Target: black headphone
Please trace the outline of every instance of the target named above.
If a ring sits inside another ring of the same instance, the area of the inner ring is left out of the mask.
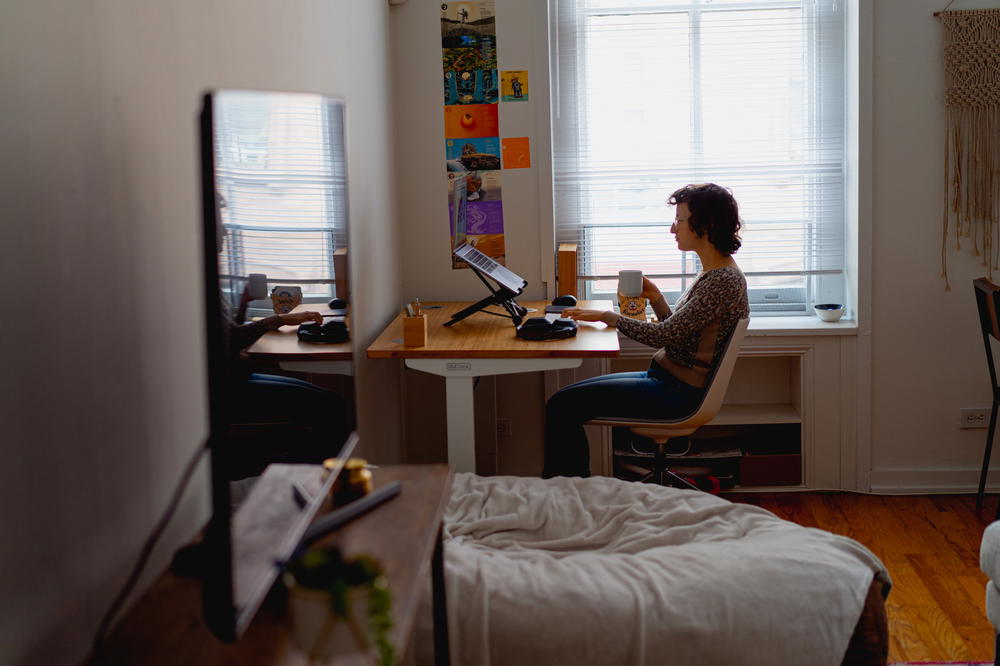
[[[329,301],[328,305],[335,317],[321,324],[314,322],[308,322],[298,325],[297,336],[300,341],[311,343],[335,344],[349,341],[349,333],[344,315],[348,314],[346,300],[335,298]]]
[[[297,332],[297,336],[300,341],[311,343],[342,343],[349,340],[349,334],[346,323],[343,319],[337,318],[320,324],[315,322],[307,322],[299,325]]]
[[[558,318],[551,322],[544,317],[534,317],[527,320],[517,328],[516,336],[526,340],[539,341],[553,339],[563,339],[575,336],[578,328],[576,322],[567,318]]]

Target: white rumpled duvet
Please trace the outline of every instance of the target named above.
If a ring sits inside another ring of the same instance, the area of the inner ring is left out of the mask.
[[[788,522],[761,508],[734,503],[708,494],[597,477],[587,479],[507,477],[486,477],[457,473],[445,519],[445,562],[451,662],[461,666],[616,665],[836,666],[840,664],[874,574],[885,583],[891,582],[884,566],[868,549],[851,539]],[[416,661],[425,662],[432,641],[427,611],[418,622]]]

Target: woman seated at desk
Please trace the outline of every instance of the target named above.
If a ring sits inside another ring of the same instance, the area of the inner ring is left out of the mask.
[[[549,399],[546,408],[544,476],[590,476],[589,451],[583,424],[598,416],[645,418],[677,418],[693,412],[701,400],[710,372],[720,360],[723,346],[739,320],[749,316],[746,280],[732,256],[741,245],[738,233],[741,226],[737,204],[730,190],[712,183],[686,186],[674,192],[666,203],[676,207],[675,220],[670,229],[680,250],[697,252],[703,270],[671,309],[659,289],[644,276],[642,296],[649,299],[659,322],[642,322],[608,311],[568,309],[563,316],[583,321],[602,321],[632,339],[657,349],[647,371],[618,373],[591,378],[562,388]]]
[[[296,325],[310,321],[322,323],[322,315],[313,311],[276,314],[256,321],[244,322],[249,296],[248,290],[244,289],[238,311],[234,314],[223,299],[224,330],[229,339],[231,384],[229,412],[234,423],[249,425],[278,422],[286,422],[291,426],[287,435],[262,444],[254,450],[244,451],[234,476],[255,475],[271,462],[296,463],[319,463],[339,451],[349,432],[346,401],[334,392],[297,378],[251,372],[240,355],[241,351],[251,345],[266,333],[287,325]]]
[[[225,349],[229,350],[229,379],[227,412],[231,423],[251,426],[277,422],[287,423],[296,430],[296,437],[285,436],[267,441],[246,442],[246,447],[231,458],[234,463],[229,476],[233,479],[259,475],[269,463],[319,463],[339,451],[349,432],[347,407],[343,398],[333,392],[297,378],[251,372],[240,353],[267,333],[286,325],[296,325],[310,321],[323,323],[322,317],[317,311],[277,314],[246,323],[245,318],[251,298],[249,281],[243,289],[237,311],[233,312],[225,297],[221,293],[222,333],[225,337]],[[222,223],[222,210],[228,207],[224,197],[217,191],[215,197],[220,212],[216,217],[217,252],[222,253],[227,230]]]

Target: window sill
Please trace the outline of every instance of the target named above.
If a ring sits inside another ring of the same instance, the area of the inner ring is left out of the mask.
[[[802,337],[811,336],[856,336],[858,332],[857,322],[853,320],[843,320],[836,322],[824,322],[814,316],[801,315],[797,316],[781,316],[751,317],[747,337],[792,336]],[[649,350],[647,346],[632,340],[619,333],[619,339],[622,349],[640,349]]]
[[[760,336],[808,336],[812,335],[835,336],[856,336],[858,331],[857,321],[851,320],[841,320],[837,322],[824,322],[815,316],[807,315],[797,316],[759,317],[751,317],[747,335],[751,337]]]

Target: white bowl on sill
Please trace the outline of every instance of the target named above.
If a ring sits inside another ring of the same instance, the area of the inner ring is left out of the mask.
[[[846,310],[845,305],[841,304],[827,303],[822,304],[817,304],[813,306],[817,316],[822,320],[826,322],[836,322],[841,318]]]

